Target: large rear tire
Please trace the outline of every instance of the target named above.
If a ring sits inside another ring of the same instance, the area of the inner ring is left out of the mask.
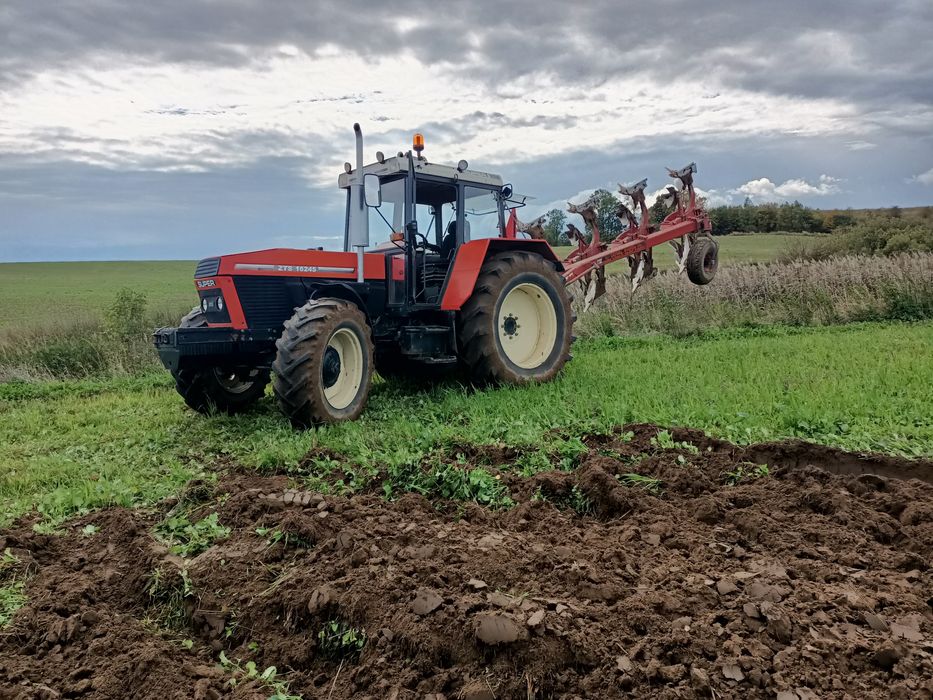
[[[247,373],[219,367],[209,368],[183,369],[172,372],[177,392],[181,395],[187,405],[194,410],[201,413],[221,412],[231,414],[239,413],[247,409],[263,396],[271,375],[268,370],[254,369]],[[196,328],[205,327],[209,324],[198,306],[181,319],[179,328]]]
[[[697,285],[704,285],[710,283],[714,278],[718,268],[718,243],[706,236],[700,236],[690,249],[686,263],[687,275],[691,282]]]
[[[298,309],[285,324],[283,333],[276,343],[277,353],[273,366],[274,375],[273,388],[281,409],[295,427],[302,428],[358,418],[365,406],[371,383],[373,368],[373,346],[370,329],[365,316],[356,305],[339,299],[325,298],[311,301]]]
[[[552,265],[539,255],[523,251],[514,251],[492,256],[482,267],[472,295],[461,311],[459,329],[461,356],[475,384],[517,384],[548,381],[556,376],[570,357],[574,317],[564,281]]]

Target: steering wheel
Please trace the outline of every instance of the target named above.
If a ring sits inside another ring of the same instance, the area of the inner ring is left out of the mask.
[[[441,248],[439,246],[432,244],[427,240],[426,236],[420,233],[416,233],[416,237],[421,239],[421,245],[424,249],[432,252],[438,254],[441,252]]]

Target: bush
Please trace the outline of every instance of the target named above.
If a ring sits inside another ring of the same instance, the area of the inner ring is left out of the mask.
[[[149,321],[145,313],[147,305],[147,298],[143,293],[127,288],[119,291],[104,315],[104,324],[108,333],[126,342],[130,342],[142,335],[147,335],[152,330]]]
[[[785,253],[785,259],[803,260],[808,259],[819,260],[841,255],[889,255],[912,252],[933,252],[933,226],[925,220],[889,217],[875,217],[843,229],[818,241],[813,246],[801,245]]]

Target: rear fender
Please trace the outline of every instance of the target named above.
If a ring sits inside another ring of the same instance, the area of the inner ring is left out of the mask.
[[[563,271],[563,265],[547,241],[536,239],[515,239],[490,238],[471,241],[460,246],[457,251],[442,296],[441,309],[445,311],[458,311],[472,294],[482,266],[488,257],[504,251],[522,250],[538,254],[554,264],[558,271]]]

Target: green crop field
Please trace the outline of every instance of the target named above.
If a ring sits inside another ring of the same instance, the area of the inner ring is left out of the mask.
[[[573,360],[558,381],[545,385],[473,391],[451,383],[425,391],[385,381],[375,385],[368,409],[360,420],[305,432],[291,430],[268,395],[253,412],[235,417],[202,417],[186,409],[163,372],[127,379],[53,383],[0,383],[0,521],[6,522],[36,506],[51,520],[110,503],[148,504],[174,492],[193,476],[210,474],[213,467],[237,464],[259,468],[294,469],[311,448],[326,448],[308,469],[293,471],[296,479],[321,487],[320,478],[336,471],[349,488],[366,488],[378,470],[417,465],[433,451],[455,445],[493,443],[512,445],[521,452],[513,467],[525,473],[569,465],[582,448],[580,437],[635,420],[695,427],[740,443],[794,436],[856,450],[874,450],[913,456],[933,454],[933,324],[861,324],[811,329],[763,328],[719,332],[678,340],[667,337],[596,339],[578,343]]]
[[[191,307],[197,297],[191,280],[195,263],[190,261],[130,261],[124,262],[9,263],[0,264],[0,329],[43,327],[64,318],[72,320],[76,317],[96,318],[111,302],[120,289],[131,288],[146,295],[149,309],[153,313],[179,314]],[[777,259],[793,241],[809,237],[766,234],[721,237],[721,259],[724,265],[733,262],[763,262]],[[674,259],[670,246],[658,247],[657,262],[661,268],[672,268]],[[627,268],[624,262],[608,267],[610,273],[619,272]],[[570,246],[556,249],[562,256],[571,251]]]
[[[96,318],[111,302],[120,289],[131,288],[146,294],[151,310],[175,311],[191,307],[196,297],[192,279],[195,263],[190,261],[116,261],[112,262],[0,263],[0,329],[38,327],[60,319],[73,320],[75,316]]]

